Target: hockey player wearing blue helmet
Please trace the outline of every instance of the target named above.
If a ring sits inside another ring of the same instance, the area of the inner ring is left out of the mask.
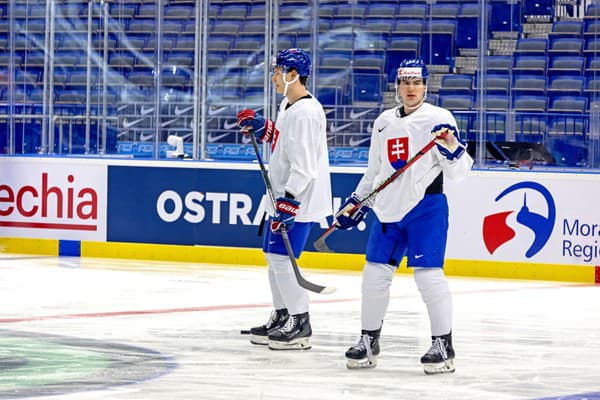
[[[301,49],[288,49],[278,53],[272,64],[272,81],[277,93],[284,96],[279,108],[276,121],[269,120],[253,110],[245,109],[238,114],[238,124],[243,134],[255,136],[258,142],[271,142],[271,153],[268,175],[276,200],[275,209],[269,209],[269,227],[263,239],[263,250],[267,258],[269,280],[274,308],[268,321],[263,325],[251,328],[251,343],[265,345],[274,350],[285,349],[311,349],[310,338],[312,334],[309,315],[309,298],[306,290],[298,285],[280,230],[284,227],[288,233],[295,257],[299,257],[304,248],[313,224],[332,214],[332,203],[326,130],[326,117],[322,106],[306,87],[307,78],[311,73],[311,60],[309,54]]]
[[[375,368],[380,350],[379,341],[382,325],[390,299],[389,289],[395,271],[403,257],[407,257],[407,266],[413,269],[415,281],[427,308],[431,327],[432,345],[420,361],[426,374],[454,372],[454,350],[452,342],[452,299],[443,269],[449,217],[448,202],[443,190],[443,178],[461,180],[469,174],[473,161],[465,150],[465,143],[459,139],[459,133],[455,119],[448,110],[426,103],[428,71],[421,59],[403,60],[397,71],[396,92],[400,105],[384,112],[374,121],[367,170],[354,191],[340,208],[335,217],[339,229],[348,229],[357,225],[372,208],[374,214],[367,246],[362,278],[361,337],[357,344],[346,351],[347,368]],[[426,153],[376,196],[373,201],[350,213],[359,200],[364,198],[380,183],[400,168],[430,141],[443,133],[447,134],[436,140],[436,148]]]

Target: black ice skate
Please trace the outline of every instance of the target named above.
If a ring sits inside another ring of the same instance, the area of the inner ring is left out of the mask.
[[[308,312],[302,314],[290,315],[287,320],[286,324],[282,327],[271,332],[268,336],[268,345],[271,350],[306,350],[311,348],[310,339],[312,332]]]
[[[367,330],[361,330],[361,337],[356,345],[353,346],[346,351],[345,355],[347,359],[347,369],[375,368],[377,364],[377,360],[376,356],[379,355],[380,350],[378,341],[379,339],[381,329],[369,331]]]
[[[455,371],[454,361],[455,353],[452,344],[452,337],[450,332],[449,334],[440,336],[432,336],[432,345],[425,355],[421,357],[421,362],[426,374],[450,373]]]
[[[266,324],[256,327],[251,328],[250,331],[251,336],[250,343],[258,345],[268,345],[268,335],[275,330],[280,328],[284,326],[288,318],[288,313],[287,309],[280,309],[278,310],[273,310],[269,319]]]

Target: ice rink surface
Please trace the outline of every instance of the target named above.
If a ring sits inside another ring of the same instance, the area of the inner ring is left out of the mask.
[[[263,346],[252,345],[239,331],[266,322],[271,310],[266,268],[122,260],[43,257],[4,254],[0,256],[0,399],[17,398],[56,399],[172,400],[205,399],[277,400],[310,399],[400,400],[405,399],[475,399],[498,400],[527,399],[600,399],[600,286],[570,283],[480,279],[448,277],[454,297],[454,343],[456,354],[456,374],[424,375],[418,359],[430,346],[429,321],[411,275],[397,275],[392,286],[392,299],[383,328],[378,368],[370,370],[347,370],[343,352],[358,340],[360,329],[360,272],[305,272],[308,279],[316,283],[337,286],[337,292],[330,295],[311,294],[312,349],[307,351],[273,351]]]

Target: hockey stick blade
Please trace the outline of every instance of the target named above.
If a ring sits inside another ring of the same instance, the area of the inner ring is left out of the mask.
[[[413,164],[436,145],[436,140],[445,138],[448,133],[444,132],[433,139],[412,157],[407,162],[404,166],[396,171],[357,204],[354,207],[348,214],[351,215],[377,193],[386,187]],[[329,248],[325,242],[325,239],[337,229],[337,224],[334,222],[318,239],[313,242],[313,245],[317,251],[322,252],[335,252]]]
[[[317,251],[322,252],[328,252],[333,253],[334,251],[328,247],[325,241],[325,240],[330,234],[334,232],[337,226],[337,225],[334,224],[325,231],[318,239],[313,242],[313,245]]]
[[[336,291],[336,287],[329,287],[323,286],[307,281],[302,275],[296,261],[289,239],[287,231],[284,229],[281,233],[283,237],[283,240],[291,262],[292,264],[293,270],[299,285],[304,288],[310,291],[321,294],[328,294],[332,293]]]
[[[299,285],[305,289],[320,294],[329,294],[336,291],[336,287],[328,287],[315,284],[306,280],[301,274],[286,230],[285,225],[281,231],[283,241],[296,278]],[[276,209],[276,205],[272,187],[268,175],[267,171],[261,157],[256,139],[252,133],[250,133],[251,142],[253,146],[261,172],[262,177],[272,204],[274,210]]]

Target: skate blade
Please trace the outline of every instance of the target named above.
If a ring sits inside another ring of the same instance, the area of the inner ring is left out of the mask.
[[[307,350],[311,348],[310,339],[308,338],[300,338],[287,342],[278,341],[270,340],[268,341],[268,345],[269,349],[274,350]]]
[[[347,358],[347,369],[360,369],[375,368],[377,365],[377,359],[373,356],[370,360],[366,358],[358,360],[354,359]]]
[[[453,360],[446,360],[445,362],[434,364],[422,364],[424,369],[425,374],[432,374],[451,373],[455,372],[455,368]]]
[[[252,335],[249,342],[255,345],[268,345],[268,339],[266,336],[262,336]]]

